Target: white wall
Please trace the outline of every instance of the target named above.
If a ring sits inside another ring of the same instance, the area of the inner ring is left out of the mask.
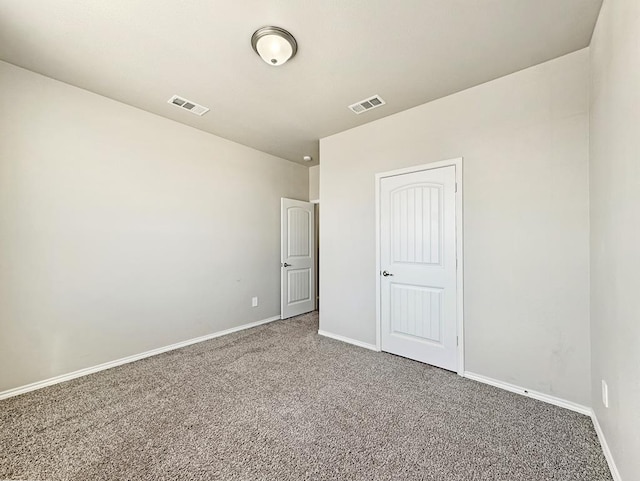
[[[466,370],[589,406],[590,402],[589,305],[588,142],[588,50],[584,50],[321,140],[320,196],[322,200],[320,278],[321,302],[320,329],[369,344],[375,343],[375,237],[374,174],[404,167],[464,156],[464,211]]]
[[[307,168],[222,139],[10,65],[0,62],[0,391],[155,348],[279,314],[279,268],[280,196],[308,199]],[[250,308],[251,296],[260,296],[259,308]]]
[[[592,343],[592,385],[593,407],[622,478],[627,481],[640,479],[640,204],[640,3],[636,0],[605,0],[592,41],[591,52],[591,129],[590,170],[591,192],[591,309]],[[604,378],[609,385],[610,407],[605,409],[601,400],[601,382]]]

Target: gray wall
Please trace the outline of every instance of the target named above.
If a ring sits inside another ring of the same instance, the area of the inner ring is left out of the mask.
[[[319,165],[309,167],[309,199],[313,201],[319,200]]]
[[[464,157],[464,215],[466,370],[589,406],[590,402],[588,150],[588,53],[586,49],[488,83],[321,140],[320,195],[322,202],[320,276],[320,329],[366,343],[375,343],[375,173],[457,157]]]
[[[279,314],[280,271],[279,267],[280,197],[308,198],[308,169],[65,84],[0,62],[0,391]],[[251,296],[259,296],[259,308],[251,308]]]
[[[591,311],[592,341],[592,385],[593,407],[622,478],[627,481],[640,479],[640,293],[640,113],[640,3],[636,0],[606,0],[603,6],[592,41],[591,52],[592,68],[590,152],[591,206]],[[607,410],[601,402],[601,380],[605,380],[609,387],[610,406]]]

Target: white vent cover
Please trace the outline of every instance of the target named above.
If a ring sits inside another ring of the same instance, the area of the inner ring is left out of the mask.
[[[375,95],[369,98],[355,103],[349,106],[348,108],[358,115],[366,111],[374,109],[383,105],[386,103],[379,95]]]
[[[189,111],[194,114],[201,116],[210,110],[209,109],[201,105],[178,96],[174,94],[167,102],[181,108]]]

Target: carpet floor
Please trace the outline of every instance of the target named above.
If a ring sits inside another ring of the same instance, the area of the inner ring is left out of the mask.
[[[459,377],[452,373],[389,354],[373,352],[317,335],[317,312],[207,341],[0,402],[0,480],[341,480],[536,481],[611,480],[608,468],[589,417]]]

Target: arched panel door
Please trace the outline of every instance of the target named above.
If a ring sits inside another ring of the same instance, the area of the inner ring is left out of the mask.
[[[457,372],[457,298],[455,165],[382,178],[380,186],[380,284],[381,346],[382,350]]]
[[[290,199],[282,198],[281,205],[281,226],[282,230],[281,245],[281,317],[284,319],[312,311],[315,306],[314,294],[315,290],[314,255],[314,213],[313,204]]]

